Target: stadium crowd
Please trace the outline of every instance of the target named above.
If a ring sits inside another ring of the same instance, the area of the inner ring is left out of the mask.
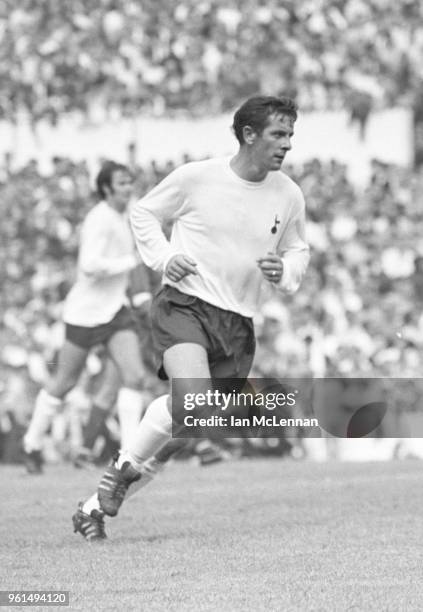
[[[66,112],[78,111],[92,121],[112,114],[122,116],[143,109],[158,115],[181,111],[202,115],[232,109],[235,101],[259,91],[281,91],[296,98],[302,110],[350,107],[351,117],[364,123],[374,105],[412,104],[422,76],[423,35],[422,31],[423,8],[419,0],[402,0],[392,3],[387,0],[305,0],[299,4],[291,0],[236,0],[228,5],[219,0],[182,0],[176,3],[150,0],[76,0],[66,3],[53,0],[22,0],[19,4],[6,0],[0,6],[1,51],[0,116],[13,121],[24,110],[34,122],[44,118],[54,123]]]
[[[374,162],[370,182],[363,191],[358,192],[348,178],[346,168],[337,162],[324,163],[313,160],[300,167],[287,167],[286,171],[301,184],[308,206],[307,236],[312,250],[312,261],[301,290],[295,296],[282,299],[275,297],[266,303],[257,322],[259,344],[253,374],[260,376],[292,377],[303,376],[356,376],[419,377],[423,367],[423,273],[423,241],[419,227],[423,217],[418,196],[423,192],[423,173]],[[7,158],[1,169],[0,202],[2,221],[0,228],[0,296],[3,318],[0,327],[0,431],[18,436],[21,425],[27,421],[34,396],[52,364],[62,340],[61,304],[74,278],[79,226],[84,216],[95,200],[86,164],[57,158],[52,173],[47,177],[40,174],[35,161],[20,169],[12,171]],[[162,166],[153,162],[148,168],[133,167],[136,193],[141,196],[174,167],[172,161]],[[154,395],[158,383],[151,367],[145,385]],[[93,374],[99,369],[100,359],[92,361]]]

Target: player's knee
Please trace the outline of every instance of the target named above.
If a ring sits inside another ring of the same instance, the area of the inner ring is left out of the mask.
[[[122,376],[123,382],[123,386],[136,390],[142,390],[143,386],[143,374],[139,372],[131,371],[126,371]]]

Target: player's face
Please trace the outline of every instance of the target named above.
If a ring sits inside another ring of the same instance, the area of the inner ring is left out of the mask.
[[[130,174],[121,170],[118,170],[112,173],[110,196],[111,203],[114,205],[117,210],[123,211],[127,206],[131,197],[133,189],[133,181]]]
[[[269,116],[268,122],[261,134],[256,136],[253,144],[255,157],[264,170],[271,171],[275,171],[279,170],[283,162],[287,152],[291,149],[291,139],[294,133],[294,119],[291,115],[283,114]]]

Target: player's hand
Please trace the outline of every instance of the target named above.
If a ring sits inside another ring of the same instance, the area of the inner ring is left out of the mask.
[[[196,262],[188,256],[181,254],[179,254],[172,257],[169,261],[167,265],[165,270],[165,274],[168,278],[174,282],[178,282],[186,276],[190,274],[198,275],[197,266]]]
[[[282,277],[283,273],[283,263],[282,258],[278,255],[274,253],[269,253],[264,257],[257,259],[258,267],[259,267],[265,279],[273,283],[279,283]]]

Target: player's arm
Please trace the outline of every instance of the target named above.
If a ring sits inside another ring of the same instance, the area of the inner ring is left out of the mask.
[[[134,269],[130,271],[128,291],[127,291],[132,307],[139,309],[146,309],[150,302],[152,297],[152,284],[148,268],[141,261]]]
[[[305,239],[305,205],[304,198],[299,190],[296,209],[288,223],[285,231],[282,235],[277,248],[277,253],[281,258],[283,266],[283,273],[277,287],[283,291],[290,294],[295,292],[299,287],[308,266],[310,258],[309,247]]]
[[[181,167],[170,174],[150,192],[132,206],[130,218],[136,244],[143,260],[148,266],[157,271],[164,271],[170,279],[176,281],[189,273],[195,273],[195,262],[182,253],[176,252],[166,237],[162,229],[165,222],[175,218],[183,212],[184,200],[183,184],[181,175],[184,171]]]
[[[107,255],[107,250],[109,239],[109,227],[97,217],[90,217],[84,224],[81,234],[81,240],[79,254],[79,268],[86,274],[100,279],[119,274],[129,271],[137,265],[138,261],[136,253],[128,255],[115,257],[111,257]]]

